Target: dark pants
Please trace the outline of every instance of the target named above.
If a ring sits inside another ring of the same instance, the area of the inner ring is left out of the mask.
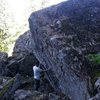
[[[37,92],[40,86],[40,80],[34,79],[35,81],[35,90],[37,90]]]

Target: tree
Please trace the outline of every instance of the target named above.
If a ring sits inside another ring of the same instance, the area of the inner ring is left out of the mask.
[[[7,43],[3,40],[5,40],[7,36],[6,32],[6,28],[5,17],[4,18],[5,14],[5,0],[0,0],[0,51],[7,51],[8,50],[7,45]]]
[[[48,2],[48,0],[19,0],[20,3],[21,1],[25,4],[23,5],[22,3],[22,6],[24,6],[24,10],[23,11],[25,12],[21,12],[22,16],[21,15],[22,19],[21,17],[21,23],[18,23],[18,21],[16,21],[16,17],[15,15],[16,11],[14,12],[12,12],[13,9],[11,8],[9,4],[9,0],[0,0],[0,51],[5,51],[9,53],[11,51],[12,53],[11,49],[13,46],[17,38],[23,33],[28,30],[29,30],[28,27],[29,27],[28,24],[28,19],[31,13],[35,11],[43,8],[47,6],[46,5]],[[14,2],[16,1],[11,1]],[[38,6],[37,4],[38,2]]]

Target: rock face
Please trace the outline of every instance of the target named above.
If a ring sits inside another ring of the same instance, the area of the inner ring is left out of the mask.
[[[0,100],[7,100],[11,99],[11,96],[20,85],[21,83],[20,79],[21,81],[20,76],[18,73],[17,75],[8,81],[6,82],[5,83],[3,86],[2,90],[0,92]]]
[[[0,76],[4,76],[8,74],[7,73],[6,62],[7,61],[8,55],[7,53],[1,52],[0,53]]]
[[[96,90],[97,88],[97,92],[100,92],[100,76],[95,83],[94,87],[95,87]]]
[[[100,100],[100,93],[97,93],[99,94],[95,94],[97,95],[93,97],[88,100]]]
[[[66,97],[62,98],[56,95],[54,90],[52,88],[47,80],[48,79],[43,78],[41,81],[41,85],[39,89],[39,91],[35,91],[34,82],[34,81],[33,77],[30,77],[26,76],[28,77],[24,76],[26,77],[19,75],[21,74],[16,74],[15,76],[11,78],[11,77],[0,76],[0,100],[69,100]]]
[[[17,52],[16,57],[14,53],[14,56],[8,58],[8,64],[6,65],[9,70],[8,75],[9,76],[14,76],[18,73],[20,73],[22,75],[26,75],[33,76],[33,69],[32,71],[33,64],[34,66],[37,60],[36,57],[32,54],[27,54],[29,53],[25,54],[25,51],[23,56],[23,51],[21,55],[21,53],[22,52],[18,53]]]
[[[21,54],[22,56],[28,54],[33,53],[32,47],[32,43],[33,39],[32,40],[31,32],[30,31],[26,31],[25,33],[18,38],[15,44],[13,51],[13,55],[15,55],[19,54],[17,55]]]
[[[100,50],[100,0],[70,0],[60,4],[32,13],[29,19],[29,21],[30,29],[32,33],[33,43],[32,47],[34,51],[33,51],[38,60],[48,68],[48,67],[52,68],[52,72],[46,74],[50,75],[49,76],[49,80],[52,85],[58,93],[62,93],[69,96],[72,100],[88,100],[89,96],[86,80],[85,80],[89,66],[87,64],[85,58],[85,54],[92,53],[90,52],[98,53]]]
[[[6,61],[8,57],[8,54],[4,52],[0,52],[0,61]]]
[[[37,60],[33,53],[32,44],[33,39],[32,38],[31,33],[30,31],[26,31],[25,33],[18,38],[15,44],[13,51],[12,58],[11,56],[8,60],[8,65],[7,65],[11,72],[11,73],[8,74],[11,76],[13,76],[17,74],[15,73],[19,73],[23,75],[28,75],[33,76],[32,68],[35,63]]]

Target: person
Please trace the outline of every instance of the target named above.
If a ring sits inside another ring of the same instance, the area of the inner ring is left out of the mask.
[[[37,92],[40,86],[40,84],[41,72],[46,72],[48,70],[44,70],[40,68],[39,63],[38,61],[35,66],[33,66],[34,79],[35,83],[35,89]]]

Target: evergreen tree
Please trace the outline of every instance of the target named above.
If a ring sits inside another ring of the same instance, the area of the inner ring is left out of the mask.
[[[29,30],[28,27],[29,27],[28,24],[28,19],[31,13],[35,11],[43,8],[46,7],[46,6],[48,2],[48,0],[23,0],[19,0],[19,4],[21,1],[23,2],[22,6],[24,6],[24,10],[23,11],[25,12],[21,12],[19,10],[19,13],[21,13],[22,17],[21,15],[22,18],[19,19],[21,19],[21,23],[18,23],[18,21],[16,21],[16,15],[15,17],[16,10],[15,13],[11,7],[10,8],[9,1],[10,0],[0,0],[0,51],[5,51],[9,53],[11,48],[12,48],[17,38],[23,33],[28,30]],[[10,1],[14,2],[16,1],[11,0]]]

